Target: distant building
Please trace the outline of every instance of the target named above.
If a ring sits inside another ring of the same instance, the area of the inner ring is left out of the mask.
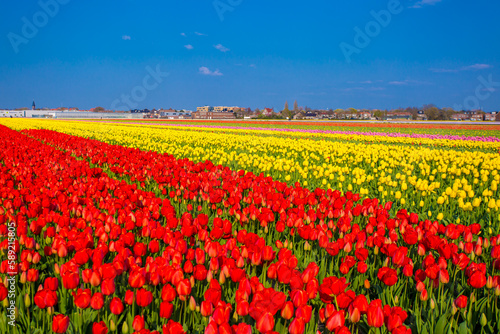
[[[363,119],[366,120],[371,119],[372,115],[370,112],[365,111],[363,112],[358,113],[358,117],[359,119]]]
[[[315,119],[317,118],[317,114],[312,112],[306,112],[304,116],[304,119]]]
[[[458,113],[453,115],[452,114],[451,119],[456,121],[461,120],[465,120],[469,119],[469,115],[468,115],[464,113]]]
[[[262,111],[262,115],[265,116],[272,116],[274,113],[274,108],[264,108]]]
[[[197,107],[197,112],[212,112],[214,111],[214,107],[209,106],[205,106],[203,107]]]
[[[35,101],[33,101],[32,106],[32,110],[35,110],[36,108]]]
[[[398,119],[409,120],[413,117],[412,116],[410,112],[388,112],[387,115],[387,120],[394,120]]]
[[[484,115],[484,120],[487,121],[495,121],[496,117],[496,113],[488,113]]]
[[[185,111],[187,112],[179,112],[172,109],[165,110],[161,109],[160,111],[159,109],[160,118],[173,119],[190,119],[191,117],[191,112]]]
[[[26,114],[24,110],[0,110],[0,118],[14,118],[25,117],[25,113]]]
[[[235,119],[235,116],[233,112],[212,112],[198,111],[192,113],[192,118],[195,119]]]
[[[204,106],[202,107],[197,107],[197,111],[192,113],[191,116],[194,119],[234,119],[236,118],[234,113],[243,109],[239,107],[215,106],[216,107],[208,106]]]
[[[473,121],[483,121],[484,119],[483,114],[474,114],[470,116],[470,120]]]

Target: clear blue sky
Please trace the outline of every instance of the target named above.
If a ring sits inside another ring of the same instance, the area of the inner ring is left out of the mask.
[[[44,0],[39,1],[1,1],[0,10],[0,108],[30,107],[33,98],[39,107],[78,107],[82,109],[100,106],[117,109],[170,107],[192,109],[202,105],[226,105],[256,108],[271,107],[281,110],[285,101],[315,108],[395,108],[433,103],[441,107],[480,107],[487,111],[500,110],[500,2],[489,0],[433,0],[381,1],[187,0],[106,0]],[[355,40],[359,30],[365,33],[368,26],[371,37]],[[386,11],[379,24],[372,12]],[[155,77],[149,74],[157,69],[161,72]],[[40,3],[53,3],[48,8]]]

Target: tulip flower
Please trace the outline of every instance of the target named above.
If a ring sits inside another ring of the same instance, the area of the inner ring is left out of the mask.
[[[270,331],[274,328],[275,322],[274,318],[270,312],[266,312],[261,315],[259,319],[257,319],[256,326],[257,330],[261,333],[266,333]]]
[[[116,297],[115,297],[111,300],[110,305],[110,310],[113,314],[118,315],[122,313],[124,309],[124,306],[120,298]]]
[[[92,334],[106,334],[108,333],[108,329],[104,321],[99,322],[95,323],[94,323],[92,327]]]
[[[290,334],[300,334],[304,333],[305,328],[305,324],[303,319],[301,318],[295,318],[290,324],[290,325],[288,330]]]
[[[384,323],[384,316],[381,304],[381,301],[377,299],[378,300],[374,300],[369,304],[367,312],[367,321],[369,326],[374,327],[381,327]]]
[[[466,308],[467,306],[467,297],[463,295],[462,295],[455,299],[454,303],[457,308]]]
[[[132,328],[136,331],[140,331],[144,328],[145,324],[144,316],[136,315],[134,319],[132,324]]]
[[[62,333],[66,333],[67,330],[70,322],[69,318],[70,317],[60,314],[53,316],[52,327],[53,332],[61,334]]]

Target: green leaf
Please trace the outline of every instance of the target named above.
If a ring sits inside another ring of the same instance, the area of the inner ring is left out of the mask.
[[[445,332],[445,327],[447,323],[448,316],[449,315],[445,314],[444,315],[440,317],[438,321],[434,330],[434,334],[444,334]]]
[[[468,334],[469,332],[467,325],[467,322],[462,322],[459,327],[458,329],[458,333],[461,334]]]

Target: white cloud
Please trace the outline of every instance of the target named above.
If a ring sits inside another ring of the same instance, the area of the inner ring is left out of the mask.
[[[256,68],[256,65],[254,64],[250,64],[249,67]]]
[[[204,67],[204,66],[199,68],[199,73],[203,75],[216,76],[222,76],[223,74],[217,68],[215,71],[211,71],[208,67]]]
[[[188,44],[189,45],[185,45],[184,47],[189,50],[192,50],[194,47],[192,45]]]
[[[462,70],[481,70],[491,68],[492,66],[488,64],[476,64],[468,66],[462,68]]]
[[[122,38],[124,40],[131,40],[131,36],[125,35],[123,35]]]
[[[184,33],[180,33],[181,36],[185,37],[187,35]]]
[[[208,35],[199,32],[195,32],[196,35],[201,36],[206,36]]]
[[[383,87],[352,87],[343,89],[341,90],[345,92],[358,91],[382,91],[386,89]]]
[[[426,5],[434,5],[441,2],[443,0],[420,0],[414,5],[410,7],[413,8],[421,8]]]
[[[431,83],[422,81],[406,79],[407,80],[399,81],[391,81],[387,83],[390,85],[402,86],[407,85],[429,85],[433,83]]]
[[[491,68],[493,66],[488,64],[482,64],[478,63],[476,64],[471,65],[467,66],[464,66],[460,68],[453,69],[439,68],[431,68],[430,71],[437,73],[454,73],[464,71],[482,70]]]
[[[392,81],[388,83],[391,85],[408,85],[408,82],[406,81]]]
[[[216,44],[218,45],[214,45],[214,49],[215,48],[220,51],[222,52],[226,52],[230,51],[230,49],[225,47],[221,44]]]
[[[452,69],[436,68],[438,69],[434,68],[431,68],[430,71],[437,73],[452,73],[460,71],[456,69]]]

